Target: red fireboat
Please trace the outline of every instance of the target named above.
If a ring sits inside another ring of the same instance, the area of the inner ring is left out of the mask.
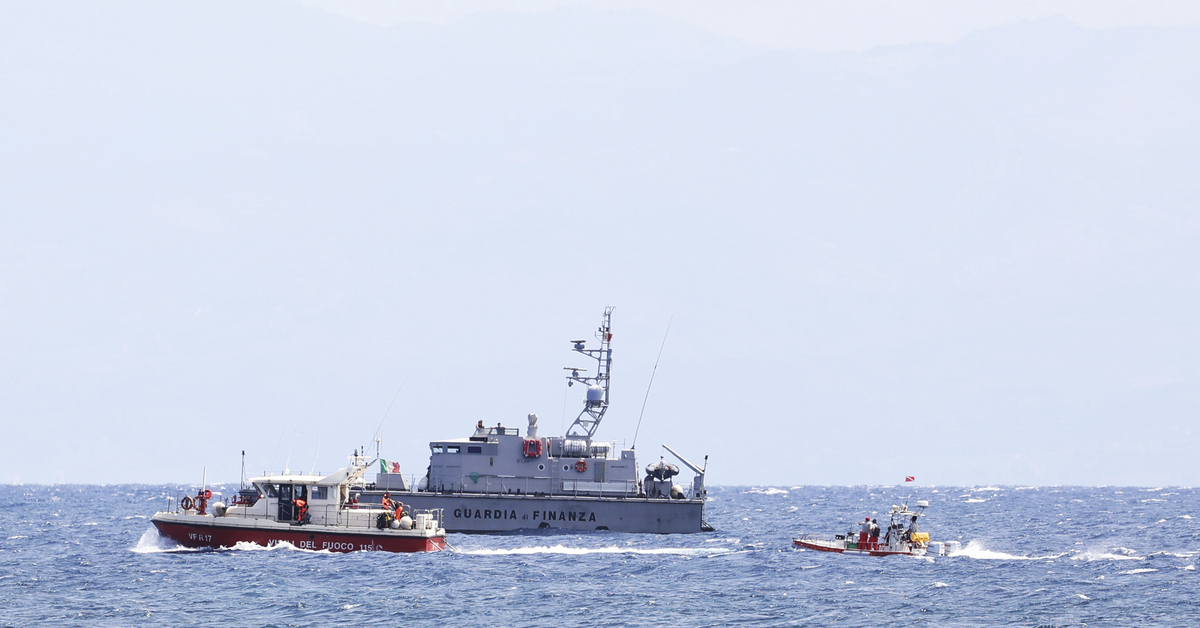
[[[363,486],[362,473],[373,463],[356,453],[351,459],[351,465],[327,476],[288,473],[254,478],[228,504],[218,501],[210,504],[213,492],[203,487],[195,497],[184,497],[170,510],[157,512],[151,520],[162,536],[189,548],[232,548],[239,543],[251,543],[267,547],[286,542],[300,549],[339,552],[370,551],[406,552],[437,551],[446,548],[441,509],[413,510],[387,497],[383,504],[358,505],[351,495],[351,488],[359,489]]]

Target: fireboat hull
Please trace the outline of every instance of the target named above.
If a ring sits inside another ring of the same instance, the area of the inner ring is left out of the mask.
[[[285,542],[301,549],[338,552],[379,551],[402,553],[437,551],[445,548],[445,536],[397,536],[393,534],[332,531],[315,526],[294,526],[290,529],[268,529],[239,526],[225,526],[218,523],[200,523],[154,520],[152,522],[162,536],[189,548],[232,548],[238,543],[252,543],[265,547],[274,546]]]

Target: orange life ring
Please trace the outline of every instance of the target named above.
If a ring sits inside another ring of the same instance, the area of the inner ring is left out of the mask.
[[[181,508],[184,510],[192,510],[194,507],[194,502],[192,498],[188,496],[184,496],[181,501]]]
[[[211,490],[207,489],[205,489],[202,494],[204,499],[211,499],[213,494]]]
[[[582,473],[587,470],[587,464],[585,460],[581,459],[575,463],[574,468],[577,472]]]

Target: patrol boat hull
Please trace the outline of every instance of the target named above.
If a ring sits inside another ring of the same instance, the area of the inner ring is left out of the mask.
[[[493,533],[532,529],[554,529],[584,531],[605,530],[632,533],[653,533],[670,534],[703,532],[706,526],[703,521],[704,502],[700,500],[682,500],[557,496],[444,494],[414,492],[394,494],[407,504],[419,509],[441,509],[446,532],[473,533]]]
[[[328,530],[323,526],[293,526],[288,524],[264,525],[238,525],[242,521],[223,522],[210,516],[190,515],[176,515],[161,513],[151,520],[162,536],[189,548],[232,548],[238,543],[253,543],[267,548],[285,542],[298,548],[336,552],[379,551],[403,553],[437,551],[445,548],[445,536],[407,535],[391,531],[380,531],[376,534],[353,531]]]

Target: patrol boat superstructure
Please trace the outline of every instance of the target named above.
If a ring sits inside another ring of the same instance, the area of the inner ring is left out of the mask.
[[[662,460],[649,465],[641,482],[634,449],[619,449],[616,443],[598,441],[594,436],[609,406],[609,385],[612,361],[611,307],[607,307],[596,333],[599,348],[588,348],[584,340],[572,341],[574,351],[598,362],[593,376],[587,368],[568,367],[568,385],[580,384],[587,387],[584,407],[563,436],[539,437],[536,415],[529,415],[527,435],[512,427],[484,427],[481,420],[474,434],[466,438],[432,441],[428,474],[411,490],[400,473],[378,473],[375,489],[361,499],[378,498],[384,489],[404,490],[403,499],[418,508],[442,508],[445,527],[449,532],[500,532],[526,528],[603,529],[626,532],[687,533],[712,530],[704,520],[705,468],[692,464],[667,446],[663,447],[696,474],[689,488],[671,483],[679,468]]]

